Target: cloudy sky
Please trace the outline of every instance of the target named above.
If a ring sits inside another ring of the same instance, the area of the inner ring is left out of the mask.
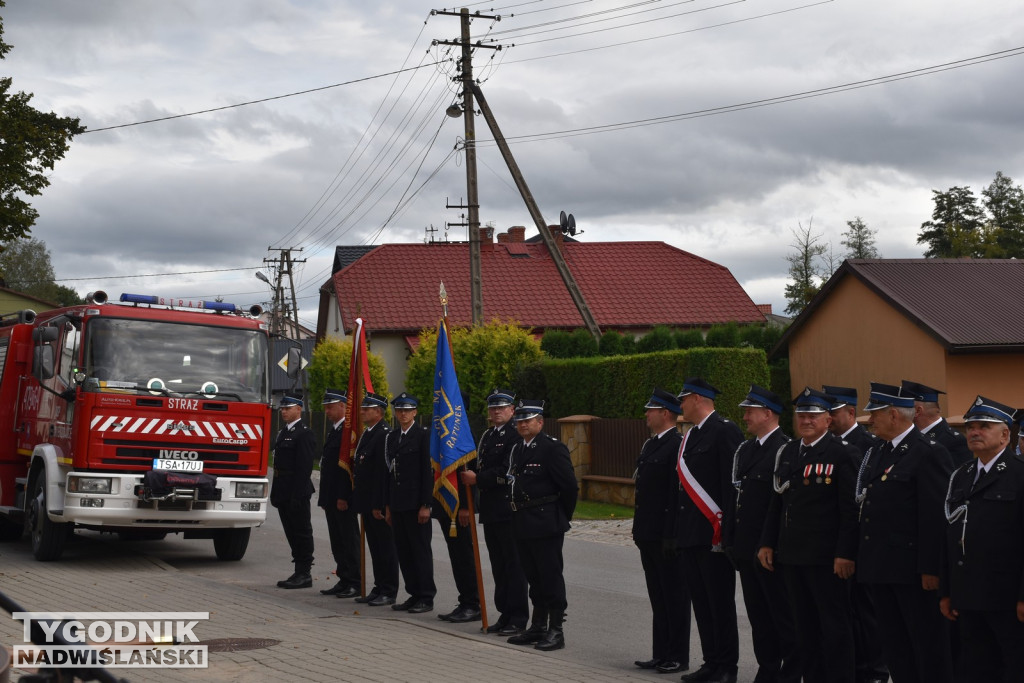
[[[753,299],[782,311],[793,228],[812,224],[839,256],[845,223],[858,215],[878,233],[877,246],[884,257],[918,257],[917,232],[932,211],[931,190],[969,184],[978,193],[999,172],[1024,181],[1024,52],[1024,15],[1017,0],[688,0],[512,0],[468,6],[502,20],[475,19],[472,36],[504,50],[478,49],[474,69],[548,222],[557,222],[560,209],[573,213],[586,241],[662,240],[729,267]],[[269,289],[253,275],[273,248],[302,248],[297,287],[303,323],[315,326],[317,290],[329,274],[334,245],[420,241],[429,227],[462,220],[453,205],[466,195],[461,121],[443,115],[459,93],[452,81],[457,54],[431,41],[457,38],[459,19],[429,12],[441,7],[421,0],[9,0],[2,11],[6,41],[15,47],[0,67],[42,109],[78,117],[92,132],[77,137],[36,206],[41,216],[32,234],[48,243],[59,280],[83,293],[98,288],[250,303],[269,299]],[[482,118],[478,117],[481,220],[503,228],[532,224]],[[774,104],[721,112],[709,111],[908,73],[924,75]],[[314,92],[143,125],[101,129],[308,91]],[[673,273],[638,273],[638,288],[672,281]],[[919,71],[957,61],[963,68]],[[465,239],[465,228],[451,228],[450,239]]]

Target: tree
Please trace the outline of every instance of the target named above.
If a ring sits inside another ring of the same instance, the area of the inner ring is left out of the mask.
[[[966,186],[954,186],[946,192],[933,190],[934,209],[932,215],[932,220],[922,223],[917,242],[928,246],[923,256],[928,258],[943,257],[974,257],[981,240],[972,235],[984,225],[984,214],[970,188]]]
[[[43,241],[35,238],[14,240],[2,248],[0,255],[0,276],[7,288],[47,301],[65,305],[74,305],[83,301],[74,289],[56,284],[50,253]]]
[[[795,242],[790,246],[796,251],[786,257],[789,264],[789,274],[792,280],[785,288],[785,296],[789,302],[786,309],[786,314],[797,315],[804,309],[820,288],[820,268],[817,262],[826,254],[827,246],[820,242],[822,235],[812,233],[813,218],[806,228],[798,223],[799,229],[791,229]]]
[[[326,338],[317,344],[313,351],[310,363],[307,369],[309,384],[310,410],[323,410],[319,400],[327,388],[347,390],[352,352],[352,340],[341,341],[331,338]],[[389,390],[386,375],[386,366],[380,355],[368,352],[367,356],[371,383],[376,393],[389,397]]]
[[[647,353],[656,351],[671,350],[677,348],[674,336],[671,330],[666,326],[662,325],[658,325],[637,341],[636,350],[639,353]]]
[[[27,236],[39,215],[21,196],[38,196],[50,183],[47,174],[69,149],[70,139],[86,130],[77,118],[61,117],[52,112],[44,113],[30,106],[31,93],[11,92],[12,78],[0,78],[0,243]],[[3,41],[3,25],[0,17],[0,60],[13,47]],[[0,0],[0,9],[6,5]]]
[[[854,220],[847,222],[848,230],[842,234],[841,244],[847,248],[846,259],[875,259],[881,257],[875,246],[875,239],[877,231],[868,227],[858,215]]]
[[[998,230],[994,237],[1004,257],[1024,258],[1024,191],[1019,185],[1015,186],[1011,178],[999,171],[990,185],[981,191],[984,198],[982,202],[988,213],[989,220],[987,226],[991,230]]]

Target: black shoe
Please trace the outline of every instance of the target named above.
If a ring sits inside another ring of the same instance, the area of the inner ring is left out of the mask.
[[[369,606],[378,606],[393,605],[395,602],[395,597],[382,594],[379,595],[365,604]]]
[[[708,683],[737,683],[737,676],[738,670],[736,666],[722,665],[718,667],[710,678],[706,679]]]
[[[336,597],[345,599],[359,596],[359,589],[355,587],[349,586],[336,593],[335,592]]]
[[[276,583],[279,588],[286,588],[289,583],[294,581],[299,575],[299,572],[294,572],[294,573],[287,578],[288,579],[281,580]]]
[[[320,590],[320,593],[324,595],[336,595],[346,590],[345,586],[339,582],[332,587],[327,589]]]
[[[308,588],[312,587],[312,579],[310,573],[297,573],[288,579],[278,583],[279,587],[287,589],[293,589]]]
[[[551,651],[565,648],[564,634],[561,628],[550,628],[539,642],[534,645],[534,649],[545,651]]]
[[[688,665],[681,662],[666,660],[662,660],[655,668],[658,674],[682,673],[688,669]]]
[[[654,669],[658,667],[662,662],[662,660],[654,659],[648,660],[638,660],[634,661],[634,665],[639,668],[645,670]]]
[[[411,597],[401,603],[397,603],[392,605],[392,609],[396,611],[407,611],[417,602],[415,598]]]
[[[479,608],[471,607],[460,607],[454,612],[449,614],[447,621],[451,623],[466,623],[474,621],[479,621],[481,618],[481,612]]]
[[[703,663],[699,669],[691,673],[685,674],[680,679],[689,683],[702,683],[708,681],[710,681],[717,671],[717,667],[715,665],[708,663]]]
[[[508,624],[501,629],[498,633],[501,636],[515,636],[520,634],[524,632],[525,626],[518,625],[514,624]]]
[[[373,590],[367,595],[355,598],[355,603],[368,603],[380,596],[380,591]]]
[[[496,622],[489,625],[484,631],[488,634],[498,634],[503,629],[507,626],[508,622],[506,618],[502,615]]]
[[[421,600],[416,602],[406,610],[411,614],[418,614],[432,611],[434,609],[432,601]]]
[[[507,642],[516,645],[531,645],[540,642],[545,636],[547,628],[531,626],[531,628],[515,636],[508,638]]]
[[[448,621],[454,615],[459,612],[460,608],[458,605],[455,609],[448,613],[436,615],[438,619],[444,621]]]

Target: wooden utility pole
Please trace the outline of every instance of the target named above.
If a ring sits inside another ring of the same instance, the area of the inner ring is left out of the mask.
[[[472,48],[501,49],[501,46],[477,44],[471,46],[469,29],[471,16],[467,8],[463,8],[457,13],[435,9],[431,14],[459,16],[461,21],[461,41],[434,40],[434,44],[457,45],[462,47],[461,76],[463,91],[463,113],[465,124],[468,226],[469,232],[471,288],[474,325],[482,324],[483,318],[479,207],[476,159],[475,104],[478,103],[512,176],[569,293],[590,333],[599,341],[601,334],[599,327],[550,231],[486,100],[472,76]],[[501,16],[485,16],[476,11],[472,18],[500,20]]]

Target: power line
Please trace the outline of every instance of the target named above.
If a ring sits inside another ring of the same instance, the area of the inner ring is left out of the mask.
[[[1014,48],[888,75],[837,85],[741,103],[662,116],[566,130],[507,137],[508,141],[528,142],[608,132],[728,113],[828,95],[942,72],[1024,55],[1024,45]],[[494,140],[481,140],[476,144],[494,144]]]
[[[61,278],[53,280],[55,282],[68,282],[98,280],[133,279],[151,277],[164,277],[186,275],[252,270],[258,270],[258,267],[244,267],[242,268],[231,268],[190,271],[167,273],[161,273],[130,275],[116,275],[70,278]]]
[[[407,68],[399,70],[325,86],[249,101],[191,112],[129,123],[85,130],[83,134],[105,131],[148,124],[193,116],[282,99],[368,81],[434,65],[430,63]]]

